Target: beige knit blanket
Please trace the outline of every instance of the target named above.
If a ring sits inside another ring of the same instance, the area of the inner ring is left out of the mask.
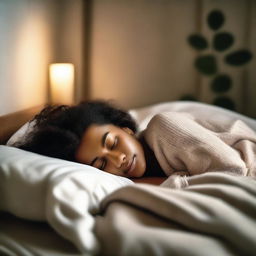
[[[105,198],[102,204],[101,216],[96,216],[95,233],[100,242],[101,250],[99,255],[104,256],[167,256],[171,255],[194,256],[208,256],[255,255],[256,249],[256,180],[249,177],[234,176],[217,172],[198,175],[187,178],[188,186],[182,189],[171,189],[147,184],[133,185],[119,189]]]
[[[256,177],[256,133],[241,120],[234,120],[228,119],[220,121],[200,115],[186,113],[168,112],[157,115],[150,121],[144,133],[146,141],[154,152],[159,163],[165,173],[169,176],[173,174],[192,175],[208,172],[218,171],[227,172],[239,175],[252,176]]]

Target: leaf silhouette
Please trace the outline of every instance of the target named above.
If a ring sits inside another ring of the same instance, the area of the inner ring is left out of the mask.
[[[213,41],[214,48],[218,51],[223,51],[227,49],[232,46],[234,42],[234,38],[232,34],[227,32],[223,32],[215,35]]]
[[[250,61],[252,58],[252,53],[250,51],[246,50],[239,50],[234,52],[230,54],[229,54],[225,57],[225,61],[229,64],[234,66],[238,66],[243,65]]]
[[[224,24],[225,18],[222,12],[218,10],[214,10],[210,12],[207,18],[207,20],[209,27],[213,30],[217,30]]]
[[[234,101],[231,98],[227,97],[222,96],[224,97],[219,97],[214,100],[213,104],[227,109],[234,110],[236,109]]]
[[[201,56],[196,59],[195,64],[195,65],[199,72],[200,72],[206,75],[212,75],[216,73],[217,71],[217,66],[215,57],[212,55],[204,55],[206,56]]]
[[[216,76],[212,81],[211,86],[212,90],[217,93],[221,93],[226,92],[230,89],[232,85],[232,81],[230,77],[231,76],[229,76],[225,74],[223,74]]]
[[[194,34],[190,36],[189,35],[188,40],[189,44],[194,48],[198,50],[203,50],[207,48],[208,47],[208,43],[206,39],[202,36],[197,34]]]

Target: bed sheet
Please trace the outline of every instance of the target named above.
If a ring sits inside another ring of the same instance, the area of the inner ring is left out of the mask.
[[[256,249],[256,182],[253,178],[236,176],[220,173],[207,173],[187,178],[187,187],[180,189],[174,189],[144,184],[129,186],[120,189],[105,198],[102,204],[101,214],[96,217],[95,232],[101,244],[101,256],[166,256],[170,255],[193,256],[222,256],[255,255]]]
[[[11,256],[34,256],[38,255],[45,256],[78,256],[82,255],[72,243],[66,240],[56,233],[47,223],[43,222],[36,222],[23,220],[6,213],[2,213],[0,216],[0,255]]]

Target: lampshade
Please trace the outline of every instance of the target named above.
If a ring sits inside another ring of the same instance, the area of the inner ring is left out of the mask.
[[[54,63],[49,66],[50,85],[50,93],[51,103],[56,104],[66,104],[68,105],[73,103],[74,93],[74,65],[70,63]]]

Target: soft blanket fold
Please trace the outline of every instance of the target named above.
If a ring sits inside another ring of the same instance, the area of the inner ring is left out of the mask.
[[[187,179],[188,187],[181,189],[173,189],[143,184],[123,188],[111,194],[102,203],[102,215],[96,218],[95,232],[102,246],[100,255],[113,255],[123,256],[130,255],[134,256],[139,255],[195,255],[199,256],[212,255],[216,256],[237,255],[255,255],[256,247],[256,182],[253,178],[233,176],[217,172],[198,175]]]

